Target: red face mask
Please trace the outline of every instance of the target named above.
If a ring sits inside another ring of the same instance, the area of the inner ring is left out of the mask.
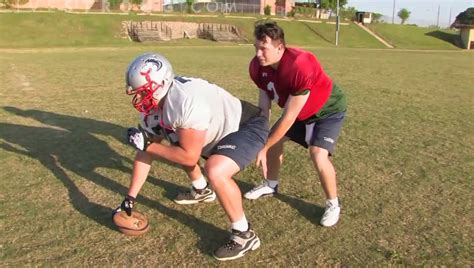
[[[147,83],[137,89],[133,89],[130,87],[127,88],[126,93],[129,95],[134,95],[132,100],[132,104],[138,111],[147,115],[153,112],[153,110],[158,106],[158,102],[154,97],[153,99],[153,94],[158,90],[164,86],[160,85],[156,82],[152,80],[149,75],[151,68],[146,72],[140,72],[141,75],[145,76]]]

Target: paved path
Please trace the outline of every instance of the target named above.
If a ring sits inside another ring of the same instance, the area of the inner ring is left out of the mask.
[[[386,47],[390,48],[394,48],[394,47],[379,36],[369,29],[362,24],[360,23],[354,23],[363,29],[374,37],[380,42],[386,46]]]

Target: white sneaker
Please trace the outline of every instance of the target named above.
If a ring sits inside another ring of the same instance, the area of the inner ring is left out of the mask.
[[[247,199],[253,199],[251,200],[257,199],[261,197],[268,196],[272,196],[277,193],[278,193],[278,185],[273,188],[269,186],[267,181],[266,180],[261,184],[255,187],[251,190],[243,195]]]
[[[332,205],[333,204],[328,201],[326,203],[326,208],[322,218],[320,222],[320,224],[326,227],[330,227],[334,225],[338,222],[340,214],[341,207]]]

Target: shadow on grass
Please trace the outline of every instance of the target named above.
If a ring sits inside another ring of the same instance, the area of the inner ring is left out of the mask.
[[[324,212],[324,208],[314,204],[312,204],[298,198],[292,197],[287,195],[279,194],[275,196],[275,197],[282,201],[286,203],[295,209],[298,210],[301,215],[305,217],[308,221],[317,226],[320,227],[320,221]]]
[[[320,38],[325,41],[329,43],[330,44],[332,44],[332,42],[325,37],[314,29],[307,23],[306,22],[302,22],[303,26],[304,25],[312,32]]]
[[[287,204],[298,211],[298,212],[310,222],[315,225],[320,226],[320,220],[324,212],[324,208],[314,204],[309,203],[303,200],[287,195],[279,193],[273,197]],[[243,194],[244,193],[250,190],[255,186],[245,182],[240,181],[236,181]],[[252,200],[249,202],[258,202],[258,200]],[[272,198],[270,197],[263,197],[266,198]]]
[[[124,165],[133,161],[120,155],[109,147],[107,143],[97,138],[93,134],[104,135],[119,140],[123,139],[124,127],[106,122],[36,110],[24,110],[13,107],[3,107],[4,110],[15,115],[33,119],[52,127],[43,127],[29,126],[5,123],[0,123],[0,138],[7,142],[0,144],[2,149],[21,155],[27,156],[37,160],[54,174],[65,186],[69,195],[69,201],[77,211],[100,224],[115,231],[111,218],[112,209],[93,202],[77,187],[75,182],[67,174],[71,172],[93,182],[97,185],[123,195],[127,193],[128,188],[117,182],[96,172],[97,168],[106,168],[117,169],[125,173],[131,173],[131,169]],[[229,233],[195,217],[165,206],[145,196],[140,196],[138,202],[149,207],[156,209],[161,213],[177,221],[191,229],[200,237],[197,247],[205,254],[210,254]],[[176,191],[181,186],[149,176],[148,182],[167,190]],[[117,200],[118,204],[122,200]]]
[[[458,43],[459,36],[456,34],[447,33],[442,31],[437,30],[426,33],[424,34],[441,40],[459,47],[459,41]]]

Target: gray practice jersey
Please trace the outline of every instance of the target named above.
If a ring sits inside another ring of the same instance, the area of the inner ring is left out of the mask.
[[[186,129],[207,130],[206,135],[205,144],[201,155],[208,156],[214,146],[224,137],[229,134],[238,130],[242,111],[242,107],[239,99],[235,97],[220,87],[207,81],[202,79],[183,77],[176,77],[168,93],[164,98],[164,102],[160,111],[161,127],[175,132],[179,129]]]

